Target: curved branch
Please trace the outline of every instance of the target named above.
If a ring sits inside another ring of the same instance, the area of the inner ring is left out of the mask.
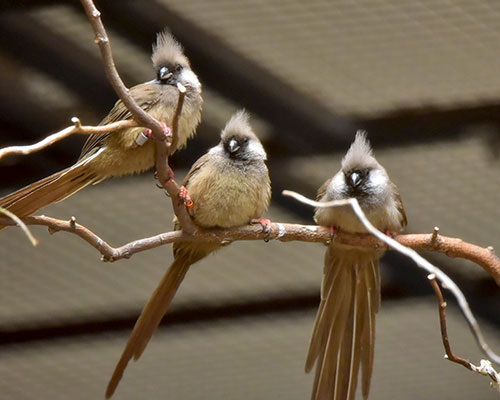
[[[74,125],[48,136],[42,140],[32,145],[22,145],[12,146],[0,149],[0,159],[8,155],[17,155],[15,154],[25,155],[33,153],[41,150],[61,140],[74,134],[82,134],[87,135],[112,132],[121,129],[139,126],[136,121],[132,120],[117,121],[117,122],[106,125],[94,126],[83,126],[78,118],[74,117],[71,120]]]
[[[490,377],[492,386],[496,388],[500,393],[500,373],[496,372],[489,361],[485,360],[481,360],[480,366],[475,366],[469,361],[453,353],[449,342],[447,330],[445,309],[447,304],[444,300],[441,290],[434,274],[430,274],[428,277],[430,283],[435,293],[438,306],[442,343],[445,349],[445,358],[455,363],[459,364],[472,371],[482,375]]]
[[[4,208],[5,207],[0,207],[0,214],[3,214],[10,218],[16,225],[20,227],[26,236],[33,246],[37,246],[38,242],[38,240],[33,236],[31,232],[20,218],[10,211]]]
[[[300,202],[319,208],[323,208],[345,206],[350,206],[358,219],[368,232],[391,248],[410,258],[416,263],[418,267],[423,269],[429,273],[434,275],[441,283],[445,287],[451,292],[456,299],[461,310],[479,346],[488,357],[496,363],[500,365],[500,356],[493,352],[485,340],[483,336],[478,323],[473,314],[463,293],[453,280],[442,271],[417,253],[413,249],[403,245],[394,239],[388,236],[373,226],[366,216],[358,203],[357,199],[353,198],[323,202],[314,201],[294,192],[285,190],[282,195],[293,197]],[[438,237],[436,228],[431,236],[433,238]]]
[[[105,241],[83,226],[78,224],[45,216],[33,216],[20,219],[27,225],[41,225],[46,226],[52,231],[65,231],[76,234],[84,239],[101,253],[105,261],[114,261],[124,258],[129,258],[134,254],[170,243],[185,241],[210,242],[226,242],[240,240],[278,240],[283,242],[292,241],[312,242],[328,244],[333,241],[337,243],[361,247],[380,248],[389,249],[388,245],[369,234],[351,234],[337,230],[332,238],[328,228],[315,225],[305,225],[273,222],[269,234],[264,233],[260,226],[246,226],[230,229],[225,229],[202,230],[197,228],[192,234],[184,230],[163,233],[147,238],[136,240],[116,248],[109,246]],[[452,257],[467,259],[481,266],[495,279],[496,283],[500,286],[500,261],[489,248],[484,248],[465,242],[460,239],[433,234],[402,234],[395,236],[394,240],[402,245],[415,250],[425,250],[439,252]],[[0,216],[0,225],[16,225],[14,221]]]
[[[101,14],[94,4],[92,0],[80,0],[84,8],[95,35],[95,42],[98,46],[100,51],[106,75],[108,80],[123,103],[131,113],[135,121],[140,125],[151,129],[155,138],[159,142],[165,142],[165,136],[161,125],[158,121],[143,110],[135,101],[130,94],[128,89],[124,84],[117,71],[112,55],[111,47],[109,41],[106,31],[100,17]]]

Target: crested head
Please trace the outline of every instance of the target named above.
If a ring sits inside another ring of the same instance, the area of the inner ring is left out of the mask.
[[[221,133],[221,142],[226,153],[231,157],[245,159],[261,159],[265,160],[267,157],[260,141],[253,131],[252,127],[250,126],[248,113],[244,110],[239,110],[229,120]]]
[[[328,185],[327,191],[334,199],[345,198],[357,198],[362,207],[371,207],[375,204],[378,204],[381,200],[385,200],[386,196],[390,191],[386,190],[389,183],[389,179],[385,170],[377,161],[373,155],[372,149],[367,139],[365,131],[358,131],[354,141],[347,152],[342,161],[342,165],[341,169],[332,179]]]
[[[374,158],[371,146],[367,138],[367,132],[359,129],[356,134],[355,139],[342,161],[342,170],[347,171],[358,169],[374,167],[379,165],[375,158]]]
[[[249,114],[243,109],[233,114],[226,124],[224,128],[221,133],[221,140],[230,136],[247,136],[257,138],[249,122]]]
[[[152,61],[155,69],[158,70],[165,65],[169,66],[178,65],[185,67],[190,67],[188,59],[184,54],[182,45],[175,39],[171,33],[165,30],[165,31],[158,34],[156,42],[153,46]]]

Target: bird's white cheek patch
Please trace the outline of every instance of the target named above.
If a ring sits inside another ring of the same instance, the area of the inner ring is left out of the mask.
[[[388,183],[388,178],[382,171],[378,170],[375,170],[371,173],[370,178],[370,186],[374,192],[375,193],[379,193],[383,192],[386,188]]]
[[[330,194],[335,193],[341,193],[344,191],[345,185],[345,181],[343,173],[337,173],[333,178],[330,183],[329,186],[328,191]],[[338,197],[333,197],[336,198]]]
[[[180,81],[198,89],[202,86],[201,85],[196,75],[190,69],[184,68],[180,76]]]
[[[251,140],[248,145],[248,151],[252,154],[256,156],[256,158],[264,159],[265,160],[267,159],[267,155],[265,151],[260,143],[254,140]]]

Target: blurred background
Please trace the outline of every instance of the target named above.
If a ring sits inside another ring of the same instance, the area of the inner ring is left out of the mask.
[[[268,218],[283,222],[311,223],[312,210],[280,196],[283,189],[291,189],[313,198],[319,185],[335,173],[357,129],[367,129],[377,156],[401,191],[409,222],[407,232],[426,233],[439,225],[441,234],[500,249],[500,3],[492,0],[373,0],[369,1],[229,0],[96,1],[106,25],[119,72],[128,86],[154,78],[149,57],[156,33],[168,26],[183,45],[203,85],[205,104],[198,136],[170,160],[179,181],[196,158],[218,142],[219,132],[232,113],[243,106],[252,114],[251,122],[268,151],[274,195]],[[324,247],[318,244],[238,242],[192,267],[169,313],[139,362],[130,364],[115,395],[116,399],[304,399],[309,397],[313,378],[302,371],[319,295]],[[103,399],[105,387],[139,312],[173,258],[167,245],[112,264],[101,263],[99,254],[82,240],[64,232],[50,236],[45,228],[32,227],[41,244],[34,249],[18,229],[8,228],[0,232],[0,399]],[[78,1],[36,0],[0,2],[0,146],[31,143],[69,125],[71,116],[78,116],[84,124],[98,124],[117,99],[105,77],[91,29]],[[435,301],[424,273],[398,254],[388,253],[382,260],[382,309],[377,320],[376,357],[370,399],[497,399],[486,379],[444,360]],[[73,216],[114,246],[171,229],[171,204],[149,174],[108,181],[43,210],[46,215],[67,219]],[[487,274],[474,264],[428,253],[428,259],[445,269],[465,292],[491,346],[500,352],[500,289]],[[10,157],[0,162],[1,195],[74,163],[85,138],[72,137],[44,151],[24,157]],[[450,305],[447,311],[452,349],[476,363],[482,357],[451,297],[445,293]]]

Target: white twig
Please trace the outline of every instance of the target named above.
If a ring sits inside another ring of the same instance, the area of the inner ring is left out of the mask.
[[[461,310],[479,346],[489,359],[500,365],[500,358],[489,346],[486,342],[475,318],[471,311],[467,301],[463,293],[460,289],[445,273],[422,257],[414,250],[402,245],[374,227],[363,212],[357,200],[353,198],[345,200],[338,200],[327,202],[320,202],[309,199],[295,192],[285,190],[281,194],[294,198],[300,202],[314,207],[321,208],[334,207],[350,205],[360,221],[369,232],[378,239],[388,245],[388,246],[412,259],[418,266],[426,271],[430,274],[434,274],[444,288],[448,289],[456,299]]]
[[[22,220],[13,213],[10,211],[2,207],[0,207],[0,213],[5,215],[13,220],[23,231],[32,244],[33,246],[37,246],[38,242],[38,240],[33,236],[31,232]]]
[[[471,365],[472,370],[484,376],[489,376],[491,380],[490,385],[500,393],[500,374],[493,367],[489,360],[480,360],[480,365],[476,366],[472,364]]]

